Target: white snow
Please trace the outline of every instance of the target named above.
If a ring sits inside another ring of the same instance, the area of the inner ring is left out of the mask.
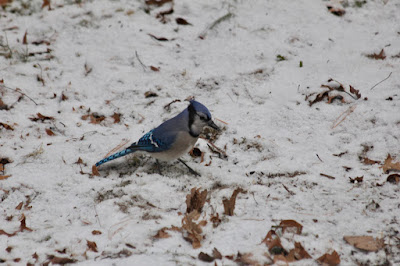
[[[13,131],[0,126],[0,157],[12,160],[0,174],[12,176],[0,181],[0,229],[10,234],[19,230],[21,214],[26,216],[26,225],[34,231],[19,232],[14,236],[0,235],[0,259],[8,264],[45,263],[50,255],[71,258],[83,265],[168,265],[207,264],[197,259],[200,252],[211,254],[215,247],[225,256],[248,253],[259,263],[271,263],[266,245],[260,244],[270,229],[286,219],[293,219],[304,226],[301,235],[285,233],[281,238],[284,249],[292,249],[295,242],[300,242],[313,259],[297,261],[294,265],[312,265],[318,257],[335,250],[340,256],[342,265],[400,263],[399,233],[400,205],[400,186],[385,182],[387,177],[378,164],[368,165],[361,163],[360,156],[384,162],[388,154],[400,162],[400,1],[367,0],[360,8],[353,1],[342,1],[347,14],[340,17],[329,13],[326,2],[318,0],[280,1],[174,1],[173,13],[165,16],[167,22],[162,24],[156,15],[171,8],[170,2],[160,7],[148,6],[142,1],[113,0],[81,1],[51,0],[52,11],[41,7],[43,1],[13,1],[0,15],[0,53],[0,78],[9,89],[0,87],[0,98],[10,109],[0,111],[0,122],[12,126]],[[100,176],[91,176],[92,166],[126,139],[126,147],[148,131],[186,108],[189,95],[209,107],[215,121],[223,130],[214,143],[219,149],[226,147],[227,159],[219,159],[202,140],[200,147],[205,153],[204,162],[186,155],[183,159],[203,176],[195,177],[181,164],[173,162],[162,164],[162,176],[157,171],[154,160],[145,156],[121,158],[99,167]],[[209,221],[203,228],[202,246],[196,250],[178,232],[167,231],[172,237],[161,239],[152,238],[162,227],[181,226],[186,207],[186,196],[193,187],[208,189],[208,198],[200,218]],[[322,92],[329,77],[341,82],[348,92],[350,84],[363,95],[358,101],[343,93],[345,104],[337,100],[328,105],[325,99],[310,106],[304,96]],[[351,246],[342,239],[347,235],[368,235],[385,239],[386,247],[380,251],[366,253]],[[229,198],[238,186],[248,192],[238,194],[234,216],[224,216],[223,198]],[[91,112],[107,118],[97,125],[81,118]],[[383,48],[387,57],[383,60],[368,59],[367,54],[379,53]],[[350,108],[356,108],[335,128],[336,119]],[[209,219],[217,212],[222,221],[215,229]],[[55,119],[42,121],[29,120],[38,113]],[[87,240],[97,243],[98,252],[88,251]],[[192,25],[177,25],[175,18],[185,18]],[[230,265],[236,263],[225,257],[216,264]],[[363,176],[363,183],[351,183],[348,179]],[[121,122],[114,124],[113,113],[121,113]],[[163,107],[177,98],[182,101],[171,104],[170,112]],[[156,92],[158,97],[145,98],[146,91]],[[48,40],[49,44],[32,45],[32,41]],[[16,88],[33,99],[21,98]],[[232,15],[213,26],[214,22],[228,14]],[[165,41],[156,40],[148,34],[169,39]],[[26,30],[28,45],[21,43]],[[48,49],[52,52],[27,56]],[[50,129],[56,136],[49,136],[44,129]],[[373,146],[365,155],[363,146]],[[372,89],[375,84],[387,77],[391,73],[390,77]],[[101,235],[92,235],[93,230],[102,231]],[[15,209],[20,202],[24,203],[21,210]],[[158,67],[160,71],[151,71],[150,66]],[[278,54],[287,60],[277,61]],[[331,180],[320,173],[336,177]],[[80,157],[84,164],[75,164]],[[61,100],[62,93],[69,99]]]

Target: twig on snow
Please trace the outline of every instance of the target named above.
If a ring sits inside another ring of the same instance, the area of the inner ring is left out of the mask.
[[[212,29],[220,23],[232,17],[234,15],[230,12],[221,17],[216,20],[202,32],[199,36],[200,39],[204,39],[208,31],[212,30]]]
[[[331,128],[334,129],[336,127],[346,119],[348,115],[349,115],[355,110],[356,106],[357,105],[352,105],[354,106],[351,106],[336,119],[335,119],[334,123]]]
[[[143,68],[145,71],[147,68],[147,66],[143,64],[143,63],[140,59],[138,54],[136,50],[135,53],[136,57]]]
[[[371,90],[380,84],[385,81],[391,76],[392,72],[390,72],[390,73],[387,77],[376,84],[372,87],[371,87],[370,91]]]
[[[4,85],[5,84],[0,84],[0,87],[6,89],[17,92],[24,96],[25,96],[29,99],[36,105],[38,105],[33,99],[26,94],[20,91],[20,89],[16,88],[18,89],[13,89]]]

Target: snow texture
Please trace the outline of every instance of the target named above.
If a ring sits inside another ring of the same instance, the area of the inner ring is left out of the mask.
[[[400,264],[399,233],[400,207],[400,185],[385,182],[388,175],[380,168],[389,153],[395,160],[400,161],[400,2],[374,0],[341,2],[346,14],[337,16],[329,12],[326,1],[314,0],[197,1],[175,0],[172,13],[156,17],[160,12],[170,10],[171,2],[160,6],[148,5],[143,1],[114,0],[78,1],[51,0],[51,9],[41,7],[43,1],[13,1],[0,13],[1,42],[0,71],[0,98],[7,107],[0,110],[0,122],[13,127],[14,131],[0,125],[0,157],[11,160],[0,174],[12,176],[0,181],[0,229],[8,233],[19,231],[21,214],[26,216],[26,225],[34,231],[19,232],[14,236],[0,235],[0,260],[9,264],[46,263],[51,255],[73,259],[80,265],[181,265],[208,264],[198,259],[199,252],[210,254],[216,247],[224,257],[217,264],[231,265],[236,263],[225,256],[252,253],[252,259],[260,264],[272,262],[268,248],[261,242],[269,231],[285,219],[293,219],[304,226],[301,235],[286,233],[281,236],[282,244],[288,251],[298,241],[313,258],[292,263],[296,265],[317,265],[316,258],[336,250],[343,265],[367,265]],[[160,175],[154,160],[145,156],[126,156],[98,167],[100,176],[92,176],[92,165],[111,152],[121,150],[139,139],[142,135],[187,108],[189,95],[208,107],[217,125],[224,129],[212,142],[219,148],[226,149],[227,159],[220,158],[209,149],[205,140],[199,140],[199,147],[205,154],[203,162],[188,155],[182,158],[202,176],[194,177],[179,162],[163,163]],[[180,232],[168,231],[170,238],[158,239],[153,237],[162,227],[181,226],[186,209],[186,196],[193,187],[207,189],[208,195],[200,220],[209,221],[203,228],[201,247],[195,250]],[[362,94],[361,99],[339,91],[344,101],[337,99],[328,105],[326,98],[310,106],[309,102],[326,89],[320,87],[331,78],[340,81],[348,93],[350,84]],[[362,252],[343,241],[345,235],[367,235],[384,239],[386,247],[376,252]],[[248,192],[238,194],[233,217],[224,215],[222,200],[231,196],[238,186]],[[369,54],[379,54],[382,48],[386,54],[385,60],[369,58]],[[209,217],[217,213],[222,221],[214,228]],[[87,240],[97,243],[97,252],[88,249]],[[175,18],[185,18],[191,25],[178,25]],[[363,164],[363,158],[380,161],[380,164]],[[37,113],[54,118],[34,121]],[[349,178],[363,176],[363,182],[351,183]],[[121,114],[120,122],[114,123],[113,113]],[[81,117],[92,114],[94,123]],[[155,93],[154,97],[145,97],[147,91]],[[390,78],[372,88],[391,73]],[[342,121],[336,119],[342,114],[346,118]],[[25,31],[27,44],[22,44]],[[49,128],[54,136],[47,134]]]

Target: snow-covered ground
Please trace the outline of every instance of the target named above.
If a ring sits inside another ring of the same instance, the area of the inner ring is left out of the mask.
[[[159,6],[141,1],[116,0],[76,1],[51,0],[51,9],[41,7],[45,1],[24,1],[14,0],[0,12],[0,162],[5,168],[0,173],[0,261],[10,264],[75,262],[85,265],[180,265],[207,264],[204,253],[209,254],[217,265],[279,263],[291,260],[284,253],[268,248],[264,239],[270,230],[276,231],[283,248],[289,252],[298,241],[313,259],[297,260],[296,265],[312,265],[323,255],[337,252],[342,265],[400,265],[400,185],[387,182],[387,177],[395,172],[384,173],[382,168],[389,153],[393,159],[393,165],[385,164],[391,170],[400,159],[400,2],[396,0],[377,0],[334,2],[334,8],[344,8],[345,14],[337,17],[327,9],[330,2],[318,0],[199,1],[177,0]],[[217,135],[209,131],[210,141],[227,153],[226,160],[211,151],[206,140],[198,141],[205,160],[188,155],[183,158],[202,176],[192,176],[184,166],[175,162],[163,164],[161,176],[152,158],[128,156],[99,167],[100,176],[92,175],[92,165],[113,150],[135,141],[149,130],[187,107],[187,97],[194,97],[209,108],[216,122],[223,130]],[[194,187],[207,191],[206,201],[198,219],[188,219],[186,197]],[[344,240],[344,236],[370,236],[383,240],[385,245],[368,252],[355,248]],[[238,188],[244,189],[237,197],[233,216],[225,215],[223,202]],[[303,226],[301,234],[278,227],[282,220],[295,220]],[[342,83],[345,91],[332,90],[320,101],[310,104],[321,93],[339,84],[329,78]],[[201,230],[193,233],[187,223],[196,223]],[[373,59],[383,48],[386,58]],[[222,256],[212,255],[215,247]],[[192,243],[195,236],[201,247]]]

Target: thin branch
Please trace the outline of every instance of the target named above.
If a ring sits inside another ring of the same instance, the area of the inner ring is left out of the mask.
[[[36,105],[38,105],[33,99],[26,94],[22,92],[17,89],[13,89],[4,85],[5,84],[0,84],[0,87],[6,89],[17,92],[24,96],[25,96],[29,99]]]
[[[147,66],[143,64],[143,63],[140,59],[138,54],[136,50],[135,52],[136,58],[137,58],[139,62],[142,66],[145,71],[147,68]]]
[[[348,115],[349,115],[355,110],[356,106],[357,105],[352,105],[354,106],[351,106],[336,119],[335,119],[334,123],[331,128],[334,129],[336,127],[346,119]]]
[[[387,77],[376,84],[372,87],[371,87],[370,91],[371,90],[386,80],[391,76],[392,72],[390,72],[390,73]]]

